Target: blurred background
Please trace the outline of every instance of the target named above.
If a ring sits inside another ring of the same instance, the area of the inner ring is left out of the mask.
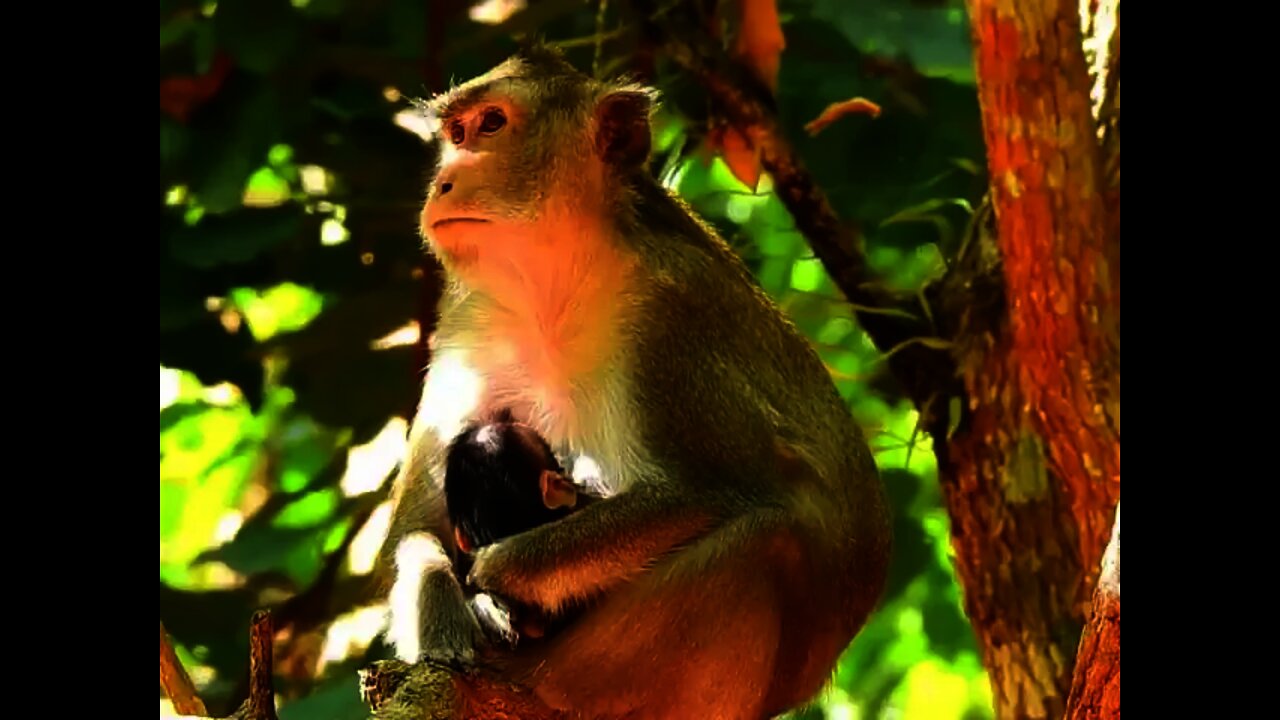
[[[879,612],[846,653],[829,692],[794,718],[990,718],[990,690],[959,598],[929,437],[916,431],[916,415],[764,177],[756,184],[750,152],[707,121],[703,90],[660,57],[645,57],[644,28],[624,14],[626,3],[573,0],[221,0],[217,2],[161,1],[160,121],[160,617],[212,715],[227,715],[247,695],[249,619],[255,609],[270,606],[276,615],[275,679],[282,720],[365,718],[354,670],[388,653],[378,638],[385,618],[368,575],[389,514],[386,497],[418,391],[437,290],[436,265],[423,254],[415,222],[434,151],[410,102],[484,71],[515,50],[517,38],[534,33],[563,48],[582,70],[606,75],[635,72],[662,90],[666,101],[656,124],[653,171],[718,228],[819,351],[854,417],[868,430],[895,507],[895,558],[890,584]],[[843,219],[859,228],[878,283],[912,293],[939,275],[986,186],[985,164],[964,3],[950,0],[784,0],[776,5],[786,41],[774,93],[783,129]],[[882,112],[844,117],[812,136],[805,129],[829,104],[859,96],[875,102]],[[161,718],[174,714],[162,692]]]

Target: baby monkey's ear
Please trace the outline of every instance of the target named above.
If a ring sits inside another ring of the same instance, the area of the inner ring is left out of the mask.
[[[599,101],[595,109],[596,129],[596,149],[606,163],[626,170],[643,165],[649,157],[651,146],[650,116],[657,99],[656,92],[639,86],[635,86],[610,92]]]
[[[465,535],[460,528],[455,527],[454,532],[456,545],[463,554],[470,554],[473,550]]]
[[[544,505],[549,509],[572,508],[576,505],[578,497],[578,489],[571,480],[563,475],[551,470],[543,470],[540,479],[540,486]]]

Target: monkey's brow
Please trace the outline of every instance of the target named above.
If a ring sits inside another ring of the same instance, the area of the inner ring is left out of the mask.
[[[461,86],[431,100],[427,105],[427,111],[435,115],[440,122],[444,123],[471,107],[480,103],[509,79],[501,78],[473,86]]]

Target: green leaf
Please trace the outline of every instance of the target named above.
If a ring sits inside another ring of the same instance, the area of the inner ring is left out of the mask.
[[[283,283],[262,292],[249,288],[238,288],[231,293],[231,300],[244,315],[255,337],[261,341],[269,338],[281,332],[291,332],[303,328],[319,314],[323,307],[323,297],[307,288],[291,283]]]
[[[252,417],[244,406],[225,408],[205,406],[202,412],[186,412],[161,433],[161,497],[173,493],[183,500],[180,505],[162,503],[161,542],[161,577],[174,584],[185,585],[196,579],[189,575],[187,565],[214,537],[215,532],[224,515],[236,506],[246,485],[258,440],[252,433]]]
[[[825,273],[820,261],[813,259],[797,261],[792,267],[791,278],[791,287],[800,291],[815,292],[822,286]]]
[[[242,67],[257,73],[269,73],[290,55],[296,46],[300,35],[301,19],[294,9],[290,0],[220,0],[213,20],[218,42]]]
[[[340,503],[337,490],[332,488],[327,488],[307,494],[300,499],[286,506],[274,519],[274,523],[277,527],[302,529],[314,527],[329,519]]]

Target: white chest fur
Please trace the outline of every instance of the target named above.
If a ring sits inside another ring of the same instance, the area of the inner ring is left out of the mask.
[[[544,342],[538,342],[532,329],[514,336],[489,327],[489,331],[446,340],[437,350],[426,379],[416,422],[442,446],[448,444],[471,421],[503,408],[538,431],[554,449],[589,457],[598,467],[602,482],[613,492],[624,488],[642,467],[634,432],[634,418],[628,410],[624,360],[619,354],[599,357],[597,362],[584,364],[582,356],[569,360]]]

